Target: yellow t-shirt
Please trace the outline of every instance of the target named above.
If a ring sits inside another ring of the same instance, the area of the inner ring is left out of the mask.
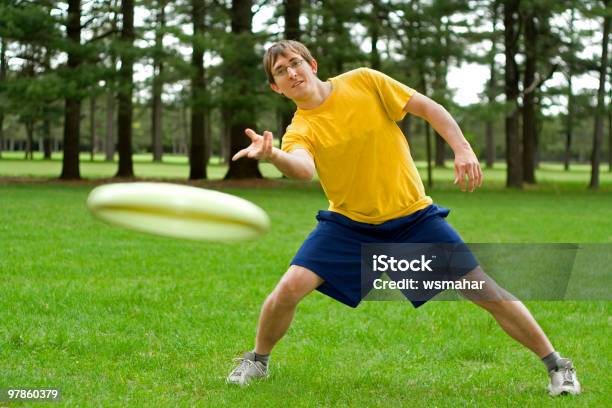
[[[318,108],[306,110],[298,108],[283,137],[282,150],[288,153],[296,148],[305,148],[313,157],[321,184],[330,203],[329,210],[337,212],[359,222],[376,224],[410,214],[428,206],[433,202],[425,193],[423,184],[410,153],[407,141],[397,124],[405,115],[403,108],[416,91],[373,69],[360,68],[330,79],[333,87],[331,94]]]

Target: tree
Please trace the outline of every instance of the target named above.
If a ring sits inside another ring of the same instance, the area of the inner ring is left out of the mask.
[[[46,160],[50,160],[52,158],[51,121],[53,116],[53,110],[51,104],[47,104],[43,109],[43,148],[44,154],[43,158]],[[51,62],[51,58],[52,50],[47,46],[45,50],[44,61],[44,66],[45,74],[52,74]]]
[[[224,101],[230,122],[230,157],[249,145],[250,141],[244,133],[245,128],[251,128],[255,127],[256,94],[253,88],[253,78],[261,78],[261,73],[257,70],[259,61],[254,51],[254,40],[252,32],[252,0],[233,0],[231,8],[231,34],[228,38],[223,54],[225,68],[224,87]],[[228,170],[224,179],[262,178],[257,161],[252,159],[244,158],[236,161],[230,161]]]
[[[204,3],[199,0],[192,0],[193,39],[191,91],[192,100],[191,117],[191,144],[189,157],[190,169],[189,179],[204,179],[207,177],[206,170],[206,161],[205,119],[206,87],[205,76],[203,61],[204,54],[203,35],[206,29],[204,20],[205,16]]]
[[[80,179],[79,158],[80,128],[81,102],[80,89],[71,89],[65,99],[64,129],[63,138],[64,151],[60,179]],[[82,63],[80,51],[81,43],[81,5],[80,0],[68,0],[68,15],[66,25],[67,38],[69,42],[67,67],[71,71],[76,71]]]
[[[519,111],[518,107],[519,85],[519,75],[518,68],[515,57],[518,51],[518,45],[519,35],[518,24],[519,0],[507,0],[504,4],[504,39],[506,63],[504,76],[505,80],[506,110],[505,126],[506,136],[507,187],[513,187],[522,188],[523,183],[522,166],[521,143],[519,136]]]
[[[283,0],[284,12],[284,20],[285,24],[284,33],[285,39],[294,40],[300,40],[301,34],[300,24],[299,21],[301,13],[301,0]]]
[[[591,158],[591,177],[589,187],[596,190],[599,186],[600,160],[600,153],[603,137],[603,117],[606,110],[604,103],[604,98],[606,79],[609,62],[608,55],[608,47],[609,39],[611,14],[608,8],[611,0],[602,0],[604,8],[602,43],[602,48],[599,69],[599,85],[597,95],[597,105],[594,123],[593,146]]]
[[[115,77],[116,73],[117,57],[115,51],[111,45],[108,54],[108,72],[105,78],[106,97],[105,110],[105,136],[104,141],[105,161],[112,162],[114,159],[116,140],[115,120],[116,102]],[[117,31],[119,10],[119,0],[110,0],[108,12],[110,25],[109,32],[114,33]]]
[[[318,9],[320,16],[320,23],[317,28],[317,37],[312,40],[316,45],[314,51],[319,61],[319,74],[322,78],[334,76],[342,73],[346,70],[346,66],[355,62],[359,62],[365,59],[362,52],[354,41],[348,28],[359,20],[359,15],[354,12],[360,4],[360,1],[350,0],[342,0],[338,1],[325,1],[315,2],[311,7]]]
[[[609,90],[609,95],[608,95],[610,103],[608,105],[608,153],[609,157],[608,160],[609,168],[609,172],[612,172],[612,86]],[[612,78],[612,63],[610,67],[610,72],[608,75]]]
[[[378,42],[379,42],[383,22],[387,18],[385,10],[380,0],[373,0],[371,3],[372,9],[368,19],[368,24],[367,24],[370,36],[371,51],[370,52],[370,65],[372,69],[379,70],[381,69],[381,62]]]
[[[134,0],[122,0],[121,5],[122,20],[121,41],[122,48],[121,57],[121,67],[119,73],[120,83],[118,93],[118,112],[117,116],[118,132],[118,144],[119,162],[116,177],[133,177],[132,146],[132,127],[133,105],[132,99],[133,81],[133,69],[134,57],[133,44],[135,36],[134,29]]]
[[[497,52],[498,37],[496,28],[499,16],[499,8],[500,4],[499,0],[493,0],[490,5],[490,11],[492,19],[491,49],[488,55],[489,62],[490,76],[486,86],[486,93],[489,107],[496,106],[496,98],[498,94],[497,77],[497,71],[495,59]],[[488,112],[485,125],[485,155],[486,167],[490,169],[493,168],[496,155],[493,118],[490,111]]]
[[[574,120],[574,103],[573,80],[575,73],[576,59],[575,54],[577,51],[575,35],[575,17],[576,7],[572,2],[570,13],[570,20],[568,26],[568,30],[569,42],[568,51],[564,57],[567,64],[566,79],[567,77],[567,114],[565,126],[565,142],[564,165],[564,170],[569,172],[571,156],[571,149]]]
[[[301,13],[301,0],[283,0],[284,10],[284,20],[285,24],[284,35],[285,39],[300,41],[301,37],[301,31],[299,22],[299,18]],[[280,104],[278,108],[280,118],[281,126],[279,137],[281,144],[284,133],[291,122],[293,115],[292,104],[286,103]]]
[[[544,12],[541,10],[536,10],[534,6],[523,12],[522,18],[525,29],[524,39],[525,53],[525,59],[524,78],[523,83],[526,88],[523,92],[523,156],[522,160],[523,168],[523,180],[528,183],[535,183],[535,142],[537,129],[536,118],[536,101],[535,96],[537,76],[537,45],[538,35],[536,23],[536,11]]]
[[[151,129],[152,139],[151,147],[154,162],[161,162],[163,153],[163,142],[162,105],[163,77],[164,64],[163,57],[163,43],[165,24],[165,11],[167,4],[167,0],[158,0],[157,5],[157,13],[155,33],[155,40],[153,64],[152,95],[152,131]]]
[[[6,52],[7,42],[5,38],[0,38],[0,90],[1,90],[6,80],[7,66],[6,56]],[[4,147],[4,112],[5,108],[1,102],[0,104],[0,159],[2,155],[2,151]]]

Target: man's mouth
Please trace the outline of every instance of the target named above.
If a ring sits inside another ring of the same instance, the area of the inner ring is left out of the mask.
[[[294,88],[303,83],[305,81],[299,81],[295,83],[292,87],[293,88]]]

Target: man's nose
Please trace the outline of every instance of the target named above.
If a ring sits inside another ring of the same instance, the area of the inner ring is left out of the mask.
[[[287,68],[287,72],[290,77],[292,77],[296,75],[297,71],[297,69],[296,68],[288,67]]]

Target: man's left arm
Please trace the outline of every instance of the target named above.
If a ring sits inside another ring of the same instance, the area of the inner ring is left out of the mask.
[[[404,112],[417,116],[425,120],[442,136],[452,149],[455,155],[455,179],[454,183],[460,185],[462,191],[466,191],[466,185],[465,178],[468,177],[468,184],[470,192],[474,191],[475,187],[480,187],[482,183],[482,171],[478,160],[469,143],[465,138],[461,130],[456,122],[445,108],[431,99],[417,92],[416,91],[404,107]]]

